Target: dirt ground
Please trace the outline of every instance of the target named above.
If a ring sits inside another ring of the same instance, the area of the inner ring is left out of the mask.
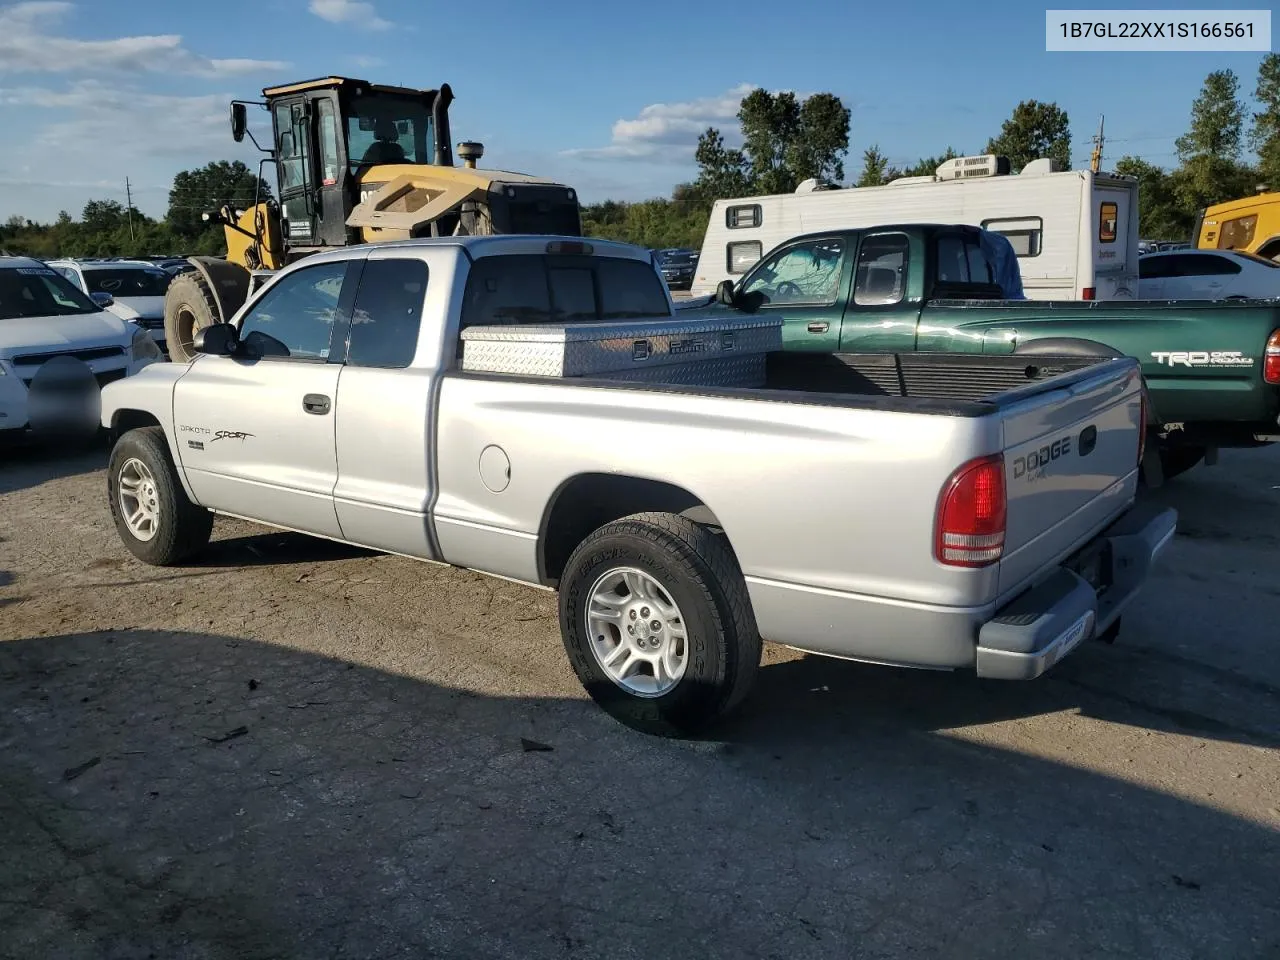
[[[1228,453],[1156,494],[1181,510],[1180,534],[1113,645],[1088,644],[1043,679],[1021,685],[828,661],[770,648],[754,697],[714,741],[658,741],[621,728],[585,699],[562,654],[551,594],[475,575],[219,520],[209,554],[186,569],[156,570],[134,562],[119,543],[105,506],[104,449],[69,458],[9,449],[0,468],[0,956],[18,958],[660,958],[1277,958],[1280,948],[1280,450]]]

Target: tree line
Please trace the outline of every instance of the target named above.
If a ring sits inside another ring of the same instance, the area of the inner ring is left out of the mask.
[[[850,111],[834,93],[818,93],[802,100],[789,91],[773,94],[759,88],[743,97],[737,116],[742,146],[729,148],[721,131],[709,126],[699,138],[695,152],[697,178],[677,185],[670,196],[637,202],[607,201],[582,206],[584,234],[654,247],[700,247],[712,204],[719,198],[790,192],[811,177],[838,188],[844,180],[850,133]],[[1210,72],[1191,106],[1188,129],[1175,142],[1178,164],[1168,170],[1134,155],[1103,166],[1138,179],[1140,229],[1145,239],[1189,239],[1197,211],[1212,204],[1253,194],[1263,183],[1280,192],[1280,53],[1262,59],[1253,92],[1254,110],[1242,100],[1240,79],[1231,69]],[[53,224],[42,224],[14,215],[0,226],[0,249],[39,257],[78,256],[220,255],[225,252],[222,227],[202,221],[200,214],[225,202],[247,207],[256,196],[270,196],[270,188],[241,162],[219,161],[175,176],[165,217],[156,221],[113,200],[90,200],[76,221],[64,210]],[[1014,174],[1034,159],[1051,157],[1070,169],[1072,139],[1068,114],[1054,102],[1022,101],[980,151],[1008,156]],[[898,177],[930,175],[943,161],[965,154],[949,145],[940,153],[898,169],[874,143],[863,151],[862,166],[850,188],[882,185]]]
[[[116,200],[91,200],[85,204],[77,221],[64,209],[52,224],[40,224],[15,213],[0,225],[0,249],[10,254],[34,256],[40,259],[110,257],[225,255],[224,229],[217,223],[203,220],[202,214],[228,202],[237,207],[250,207],[256,195],[271,197],[270,187],[240,161],[216,161],[198,169],[179,172],[173,179],[166,216],[161,219],[150,218],[135,207],[128,208]]]

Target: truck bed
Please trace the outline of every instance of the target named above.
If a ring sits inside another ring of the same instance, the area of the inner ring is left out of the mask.
[[[1033,358],[1002,355],[907,353],[828,353],[782,352],[768,355],[765,387],[769,389],[813,391],[825,393],[963,401],[987,401],[1056,376],[1083,370],[1102,362],[1103,358],[1072,356],[1037,356]]]

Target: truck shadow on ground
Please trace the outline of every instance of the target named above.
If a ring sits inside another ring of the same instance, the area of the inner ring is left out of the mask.
[[[317,563],[380,555],[375,551],[338,542],[296,533],[274,531],[270,532],[227,537],[214,540],[195,557],[184,564],[184,568],[196,569],[214,567],[242,568],[246,567]],[[238,526],[248,526],[237,521]]]
[[[409,676],[237,637],[122,630],[35,638],[0,644],[0,821],[0,954],[16,956],[261,958],[274,957],[809,957],[923,954],[966,957],[1275,956],[1280,915],[1273,884],[1280,834],[1204,805],[1082,769],[931,732],[971,695],[937,693],[935,706],[874,691],[855,698],[811,693],[809,667],[766,670],[761,694],[773,698],[727,742],[669,742],[626,731],[583,700],[476,695]]]

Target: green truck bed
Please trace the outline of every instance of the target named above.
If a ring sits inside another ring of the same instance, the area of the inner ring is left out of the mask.
[[[1004,300],[981,249],[976,227],[913,224],[831,231],[794,238],[767,254],[731,289],[723,286],[714,301],[690,301],[683,309],[761,311],[783,316],[785,349],[824,352],[1047,354],[1112,353],[1138,358],[1149,387],[1156,444],[1175,473],[1216,447],[1263,445],[1280,440],[1280,301],[1058,301]]]

